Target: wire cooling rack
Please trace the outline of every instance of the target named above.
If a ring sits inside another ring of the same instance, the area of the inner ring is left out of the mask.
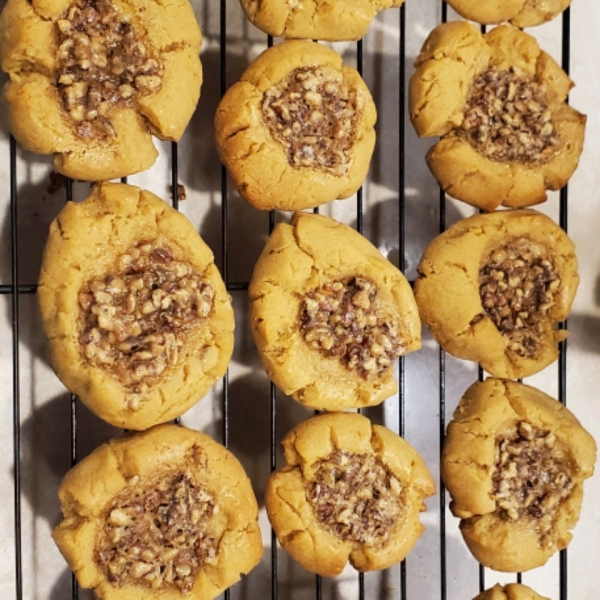
[[[419,386],[406,383],[423,375],[418,354],[398,360],[399,395],[386,401],[382,409],[365,413],[390,427],[428,453],[427,459],[438,480],[438,495],[429,502],[428,532],[406,561],[382,574],[357,574],[349,568],[338,582],[304,573],[280,550],[262,512],[261,523],[266,550],[261,565],[240,584],[224,593],[224,598],[329,599],[468,600],[497,581],[499,576],[476,564],[463,547],[456,562],[460,540],[456,534],[456,520],[449,514],[447,494],[439,476],[439,451],[444,439],[446,423],[457,400],[456,362],[425,338],[430,351],[425,370],[437,390],[435,400],[428,403],[427,433],[415,434],[422,415],[416,407]],[[3,540],[11,546],[2,556],[13,569],[4,581],[5,597],[50,599],[90,597],[67,571],[48,587],[34,576],[50,561],[53,570],[63,568],[46,534],[59,518],[56,509],[44,527],[24,527],[24,511],[33,522],[43,495],[26,493],[23,481],[37,457],[22,459],[33,440],[22,412],[24,398],[36,393],[22,387],[31,365],[24,328],[31,329],[31,300],[36,291],[35,278],[24,282],[21,268],[28,253],[29,222],[19,210],[32,176],[26,166],[39,160],[19,151],[13,138],[9,137],[6,170],[9,197],[4,261],[6,265],[5,279],[0,280],[0,297],[6,301],[11,340],[6,365],[10,365],[12,429],[12,509],[8,505],[9,493],[6,489],[4,510],[10,513],[14,531]],[[385,122],[394,124],[394,131],[379,129],[394,141],[376,156],[373,171],[386,171],[385,184],[374,185],[373,176],[354,198],[343,202],[343,209],[323,207],[323,211],[341,217],[380,245],[408,276],[414,279],[415,255],[411,237],[414,231],[416,193],[407,178],[415,161],[423,161],[423,144],[418,145],[407,119],[407,83],[413,56],[407,56],[407,21],[413,31],[410,5],[418,0],[408,0],[409,5],[387,13],[373,25],[365,40],[341,46],[346,62],[354,63],[370,85],[377,84],[385,93],[376,94],[380,115],[393,115]],[[289,401],[265,380],[256,358],[234,374],[229,370],[211,399],[202,401],[213,419],[206,429],[227,446],[235,446],[241,428],[236,425],[246,414],[239,404],[243,394],[235,385],[237,375],[252,371],[263,378],[261,409],[265,417],[249,436],[266,450],[256,460],[243,462],[262,481],[281,464],[279,442],[290,426]],[[237,213],[246,211],[234,190],[223,167],[208,192],[213,209],[210,231],[200,225],[203,235],[208,231],[221,273],[234,300],[238,327],[236,343],[248,348],[247,305],[245,300],[249,271],[238,268],[240,233],[258,239],[258,249],[275,224],[286,216],[272,212],[257,225],[232,227],[231,221],[246,223]],[[231,48],[241,40],[246,50],[275,43],[245,23],[236,0],[207,0],[194,8],[205,33],[205,46],[215,59],[203,86],[203,99],[208,85],[222,96],[239,74],[242,67],[231,68]],[[161,147],[162,168],[153,170],[170,188],[173,207],[180,208],[179,187],[184,182],[188,195],[184,211],[195,201],[189,168],[196,158],[193,144],[163,143]],[[70,409],[60,413],[68,422],[68,439],[59,439],[64,470],[81,458],[81,444],[99,424],[89,417],[76,398],[63,392],[61,402]],[[442,191],[429,186],[426,234],[427,241],[461,215]],[[545,581],[553,600],[568,600],[569,568],[566,551],[535,579]],[[566,10],[553,29],[561,35],[559,61],[569,73],[571,37],[570,9]],[[456,16],[439,0],[422,1],[430,27]],[[567,345],[562,342],[555,390],[561,403],[567,403]],[[391,90],[378,59],[377,44],[384,44],[396,58]],[[56,192],[53,205],[87,195],[83,184],[67,181],[63,191]],[[566,186],[554,200],[561,227],[568,229],[568,190]],[[484,377],[474,366],[459,379]],[[521,574],[503,576],[503,582],[521,581]],[[202,131],[206,145],[212,151],[209,131]],[[380,237],[381,222],[393,233]],[[49,168],[46,161],[41,168],[47,181]],[[590,586],[586,600],[598,597]],[[56,495],[57,476],[48,493]],[[380,191],[387,186],[395,191],[390,195]],[[182,178],[180,168],[182,159],[187,169]],[[252,478],[258,493],[264,488]],[[307,411],[294,417],[299,420],[309,415]],[[44,535],[43,543],[29,539]],[[416,32],[422,41],[427,32]],[[202,99],[198,111],[205,110]]]

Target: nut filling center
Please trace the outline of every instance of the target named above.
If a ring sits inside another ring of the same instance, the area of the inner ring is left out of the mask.
[[[190,264],[175,259],[168,248],[141,241],[129,251],[119,256],[116,261],[114,274],[90,280],[81,289],[78,297],[80,309],[80,340],[83,354],[90,363],[112,371],[122,384],[136,394],[144,393],[170,365],[176,365],[182,348],[190,331],[210,314],[214,301],[214,290],[209,281],[194,271]]]
[[[273,136],[283,147],[286,152],[289,164],[294,168],[309,167],[318,168],[336,176],[343,176],[348,170],[351,158],[350,151],[355,140],[358,117],[357,98],[356,91],[347,85],[340,77],[334,78],[321,68],[299,68],[264,93],[262,104],[263,119]]]
[[[559,506],[571,493],[573,486],[568,467],[558,453],[556,436],[525,421],[521,421],[512,434],[501,436],[496,439],[495,456],[495,466],[492,478],[493,484],[493,497],[496,501],[502,517],[512,521],[522,518],[530,518],[538,520],[538,529],[543,534],[549,532]]]
[[[163,66],[144,43],[139,40],[127,14],[122,16],[109,0],[76,0],[57,23],[57,86],[63,107],[75,125],[76,134],[85,140],[115,135],[110,119],[112,111],[119,105],[132,105],[135,95],[149,95],[159,91],[162,82]]]
[[[360,455],[337,450],[319,464],[315,472],[315,480],[309,484],[307,496],[317,518],[326,528],[342,539],[367,545],[382,544],[386,542],[402,509],[402,484],[374,455]]]
[[[117,497],[110,506],[96,546],[96,562],[104,571],[109,581],[116,586],[131,584],[144,585],[153,588],[176,587],[186,594],[190,592],[197,574],[203,566],[216,562],[218,541],[211,527],[212,517],[218,513],[219,507],[211,493],[187,475],[179,473],[156,479],[140,489],[138,476],[134,477],[128,489]]]
[[[378,290],[374,283],[358,277],[346,283],[339,281],[325,284],[305,296],[302,302],[300,312],[300,330],[305,340],[311,348],[320,351],[329,357],[338,357],[348,369],[355,370],[364,378],[374,374],[378,374],[390,368],[403,349],[397,333],[397,327],[379,305]]]
[[[506,70],[490,68],[476,77],[472,84],[467,98],[460,132],[471,144],[477,150],[487,158],[501,162],[511,161],[529,163],[538,162],[542,163],[550,160],[561,146],[561,142],[552,122],[552,115],[547,103],[547,84],[525,76],[516,69]]]
[[[556,295],[559,290],[561,282],[552,258],[546,247],[526,238],[517,238],[492,252],[486,264],[479,271],[479,291],[484,311],[501,333],[508,337],[509,342],[508,347],[519,355],[525,357],[531,357],[536,354],[541,335],[550,327],[546,317],[555,302]]]

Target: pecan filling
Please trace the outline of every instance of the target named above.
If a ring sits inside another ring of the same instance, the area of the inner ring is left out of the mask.
[[[511,161],[529,163],[538,162],[542,163],[551,159],[560,147],[561,142],[552,122],[552,115],[547,103],[547,84],[525,76],[516,69],[506,70],[491,68],[478,75],[473,82],[466,101],[461,132],[472,145],[486,157],[496,161],[505,162]]]
[[[557,440],[554,434],[536,427],[525,421],[521,421],[511,435],[501,436],[496,440],[495,457],[495,466],[492,478],[493,484],[493,497],[496,501],[502,517],[508,520],[516,520],[522,518],[532,518],[538,520],[538,526],[541,533],[545,533],[550,529],[559,506],[571,493],[573,486],[568,467],[557,454]]]
[[[518,238],[493,251],[485,265],[479,270],[479,290],[483,307],[487,315],[494,323],[500,332],[508,337],[509,341],[508,347],[524,358],[536,355],[540,336],[549,326],[545,318],[553,305],[561,282],[551,256],[545,247],[526,238]]]
[[[142,488],[139,487],[139,477],[135,477],[129,488],[113,501],[107,513],[96,547],[96,562],[104,571],[109,581],[117,587],[128,584],[144,585],[153,588],[176,587],[186,594],[190,592],[197,574],[203,566],[215,562],[218,548],[218,540],[211,528],[211,522],[219,507],[212,494],[185,474],[172,474],[150,482]]]
[[[402,509],[401,498],[402,486],[399,480],[373,455],[359,455],[339,450],[335,450],[326,460],[321,462],[315,472],[315,481],[310,483],[307,494],[310,503],[319,521],[329,530],[343,539],[367,545],[381,544],[386,542],[394,524]]]
[[[264,93],[262,108],[263,119],[273,136],[285,149],[289,164],[294,167],[311,167],[318,168],[337,176],[347,173],[351,159],[350,152],[355,139],[358,116],[356,92],[342,80],[333,79],[323,68],[299,68]]]
[[[65,110],[74,124],[77,135],[85,140],[115,135],[110,121],[111,111],[119,105],[131,105],[136,94],[149,95],[159,90],[162,82],[163,67],[145,44],[139,40],[128,16],[120,14],[117,8],[108,0],[76,0],[57,23],[58,50],[57,55],[57,87]]]
[[[300,331],[310,347],[320,351],[329,357],[338,357],[348,369],[355,370],[364,378],[374,374],[379,374],[391,367],[403,350],[397,332],[397,327],[379,306],[377,287],[370,281],[357,277],[346,283],[339,281],[323,285],[305,296],[300,309]]]
[[[214,300],[214,290],[210,282],[194,271],[190,264],[174,259],[169,249],[163,246],[154,247],[150,242],[141,241],[128,252],[121,255],[116,260],[115,273],[87,282],[79,292],[80,318],[80,339],[83,355],[92,364],[109,370],[114,373],[122,384],[136,394],[145,392],[169,366],[178,363],[179,353],[190,331],[211,313]]]

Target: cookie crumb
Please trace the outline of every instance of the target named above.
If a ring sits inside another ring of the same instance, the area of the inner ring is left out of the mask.
[[[67,179],[65,176],[55,171],[50,171],[49,176],[50,182],[47,188],[47,192],[52,195],[53,195],[62,189],[66,187]]]
[[[177,184],[177,200],[180,201],[185,201],[187,198],[186,188],[181,184]],[[173,186],[169,186],[169,192],[172,197],[173,195]]]

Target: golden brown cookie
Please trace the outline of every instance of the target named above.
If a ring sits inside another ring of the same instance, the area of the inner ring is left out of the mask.
[[[448,4],[464,18],[484,24],[497,24],[508,21],[513,25],[520,28],[538,25],[551,20],[567,8],[571,4],[571,0],[545,0],[541,2],[537,0],[448,0]]]
[[[420,348],[420,321],[410,286],[401,272],[382,256],[374,246],[354,230],[329,218],[314,214],[296,213],[289,224],[277,224],[257,263],[249,285],[252,331],[267,374],[282,391],[307,406],[321,410],[341,410],[378,404],[398,390],[393,375],[393,365],[397,357]]]
[[[241,4],[249,20],[258,28],[271,35],[288,39],[317,39],[327,41],[344,41],[357,40],[365,35],[371,22],[378,12],[385,9],[401,6],[405,0],[241,0]]]
[[[52,224],[43,259],[38,294],[44,329],[49,341],[51,363],[61,381],[101,418],[118,427],[140,430],[174,418],[196,403],[224,373],[233,350],[234,319],[230,299],[214,262],[212,253],[187,218],[151,193],[129,185],[99,184],[85,202],[67,204]]]
[[[175,425],[163,425],[100,446],[66,474],[59,491],[63,520],[53,531],[53,538],[83,588],[92,588],[98,598],[109,600],[145,600],[149,598],[211,600],[253,568],[262,556],[262,544],[258,521],[258,507],[251,484],[241,465],[232,453],[205,434]]]
[[[567,317],[579,283],[574,245],[562,229],[546,216],[533,210],[513,210],[476,215],[458,222],[436,238],[425,251],[418,268],[420,276],[415,285],[415,294],[421,318],[443,349],[456,357],[478,362],[487,372],[498,377],[517,378],[533,375],[558,358],[558,342],[566,337],[567,331],[556,329],[557,324]]]
[[[470,550],[482,564],[499,571],[525,571],[543,565],[556,552],[566,547],[572,538],[570,531],[577,523],[583,495],[583,481],[593,474],[597,448],[592,437],[563,405],[535,388],[507,380],[489,378],[471,385],[461,400],[449,425],[442,455],[442,477],[453,499],[450,507],[454,515],[461,518],[460,529]]]
[[[53,154],[55,168],[66,176],[87,180],[101,180],[121,177],[149,168],[154,162],[158,154],[152,142],[152,133],[162,139],[179,140],[198,102],[202,77],[199,56],[201,34],[188,0],[175,0],[163,3],[150,0],[8,0],[0,18],[0,55],[3,69],[11,78],[5,89],[10,131],[25,149],[42,154]]]
[[[576,168],[582,150],[586,117],[564,103],[573,84],[567,75],[549,55],[542,51],[534,38],[510,25],[501,25],[483,36],[474,25],[462,21],[443,24],[431,32],[414,64],[417,69],[410,82],[410,112],[412,122],[419,137],[442,137],[427,153],[427,163],[443,189],[452,196],[489,212],[499,206],[522,207],[544,202],[547,190],[555,190],[564,186]]]
[[[426,510],[423,500],[435,493],[435,485],[426,465],[414,448],[387,428],[371,424],[366,417],[353,413],[335,413],[314,417],[302,423],[286,435],[283,441],[286,466],[271,475],[266,489],[266,507],[269,519],[282,547],[307,570],[327,576],[339,575],[348,561],[360,572],[387,568],[403,559],[412,548],[424,529],[419,520],[419,512]]]
[[[243,74],[240,81],[230,88],[220,102],[215,121],[217,147],[221,160],[231,175],[239,192],[250,204],[259,209],[299,210],[350,196],[356,192],[366,177],[374,147],[376,112],[370,92],[356,70],[342,65],[341,55],[323,45],[307,41],[290,41],[275,46],[262,53]]]
[[[551,599],[539,595],[527,586],[520,584],[509,584],[502,586],[497,583],[494,587],[487,590],[477,596],[472,600],[549,600]]]

